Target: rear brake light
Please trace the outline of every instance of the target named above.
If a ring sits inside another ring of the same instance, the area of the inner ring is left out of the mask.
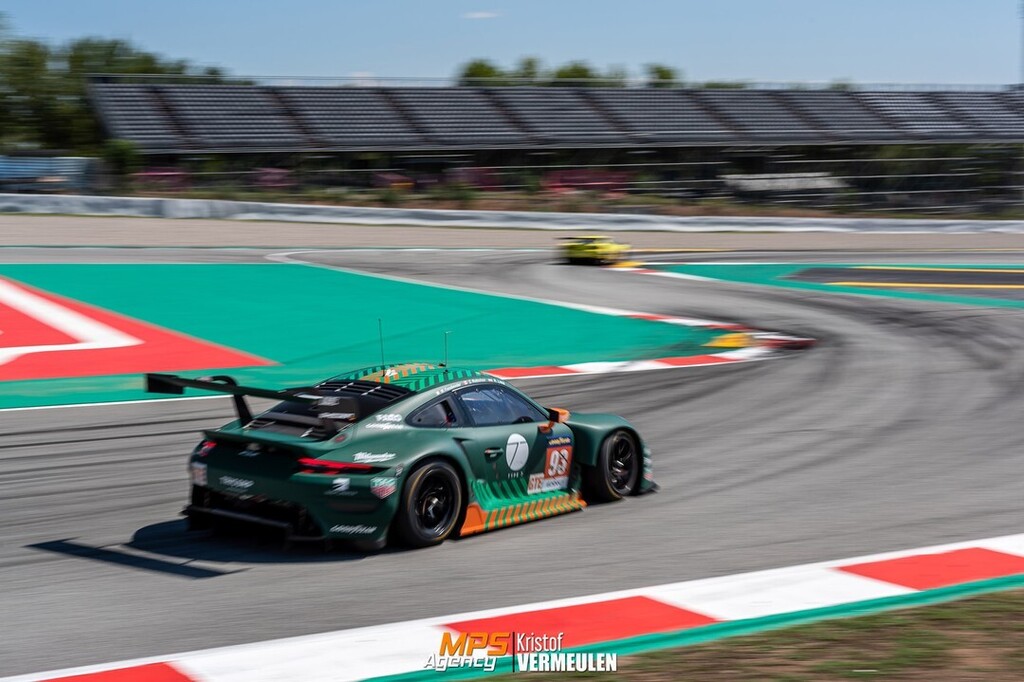
[[[333,461],[310,458],[302,458],[298,460],[299,469],[299,473],[304,473],[333,475],[347,472],[352,473],[369,473],[375,468],[370,465],[359,463],[354,463]]]
[[[196,452],[196,456],[201,458],[206,456],[216,447],[217,443],[211,440],[204,440],[199,447]]]

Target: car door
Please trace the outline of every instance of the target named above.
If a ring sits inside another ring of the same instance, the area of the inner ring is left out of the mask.
[[[526,495],[563,489],[567,487],[572,454],[571,430],[563,424],[550,422],[547,414],[517,392],[503,385],[484,384],[463,389],[456,394],[460,407],[470,421],[472,427],[464,430],[465,438],[462,443],[477,477],[492,496],[506,500],[521,499]]]

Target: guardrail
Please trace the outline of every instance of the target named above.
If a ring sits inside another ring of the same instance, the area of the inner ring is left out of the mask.
[[[1004,220],[832,218],[666,216],[633,214],[578,213],[380,208],[213,200],[65,195],[0,194],[0,213],[53,214],[96,216],[124,216],[157,218],[247,220],[370,225],[385,226],[468,227],[498,229],[540,229],[551,230],[711,232],[731,231],[752,232],[793,232],[962,233],[995,232],[1024,233],[1024,220]]]

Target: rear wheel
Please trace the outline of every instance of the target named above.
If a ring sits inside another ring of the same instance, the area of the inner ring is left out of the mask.
[[[395,520],[395,528],[401,541],[410,547],[425,547],[439,544],[451,535],[454,530],[462,509],[464,496],[461,481],[455,469],[445,461],[432,459],[411,472],[403,489],[399,508]]]
[[[584,481],[590,496],[597,501],[614,501],[634,493],[639,485],[641,460],[638,444],[633,435],[624,430],[618,430],[609,435],[602,443],[595,466],[583,468]]]

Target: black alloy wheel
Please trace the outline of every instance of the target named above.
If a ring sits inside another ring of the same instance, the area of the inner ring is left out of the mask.
[[[584,481],[591,498],[602,502],[618,500],[635,492],[639,485],[641,465],[641,455],[637,441],[633,435],[624,430],[618,430],[611,434],[602,442],[596,466],[584,468]]]
[[[414,547],[424,547],[439,544],[451,535],[461,514],[464,498],[461,481],[455,469],[447,462],[440,460],[433,460],[427,462],[412,472],[403,488],[400,506],[395,519],[396,530],[405,544]]]

